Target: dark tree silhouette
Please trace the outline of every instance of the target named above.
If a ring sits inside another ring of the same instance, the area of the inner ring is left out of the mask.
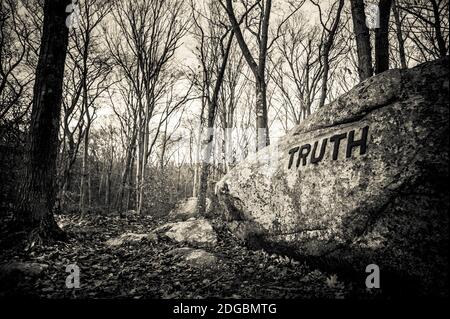
[[[370,36],[369,30],[366,24],[366,17],[364,9],[364,0],[351,0],[351,9],[353,24],[357,47],[358,65],[358,72],[360,80],[361,81],[365,80],[373,75],[373,71],[371,51]]]
[[[389,69],[389,37],[388,39],[389,31],[389,21],[391,8],[392,4],[392,0],[380,0],[379,4],[380,20],[380,26],[376,29],[375,40],[375,74],[383,72]]]
[[[46,0],[44,6],[44,18],[39,59],[36,71],[31,119],[28,136],[28,155],[25,175],[22,185],[16,218],[23,228],[31,230],[31,234],[39,235],[39,238],[60,238],[63,234],[55,222],[53,214],[57,191],[56,179],[57,173],[56,164],[58,149],[58,136],[60,121],[63,76],[68,42],[68,29],[66,25],[66,7],[70,4],[70,0]]]

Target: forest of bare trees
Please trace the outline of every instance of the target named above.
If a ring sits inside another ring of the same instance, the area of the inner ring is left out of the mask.
[[[15,209],[20,223],[47,230],[57,230],[52,215],[74,210],[82,214],[116,213],[124,216],[129,210],[157,216],[168,212],[180,199],[198,195],[198,210],[204,213],[207,198],[214,189],[214,184],[241,159],[272,142],[320,108],[368,77],[391,68],[407,68],[448,55],[449,43],[448,1],[421,1],[379,0],[379,26],[370,29],[366,23],[365,0],[312,1],[244,0],[203,1],[157,0],[121,1],[87,0],[80,1],[2,0],[0,10],[0,130],[2,194],[1,209]]]
[[[0,296],[26,296],[50,298],[165,298],[170,299],[241,298],[372,299],[400,296],[448,295],[448,259],[442,252],[448,252],[448,180],[448,105],[449,0],[0,0]],[[367,271],[378,269],[378,279]]]

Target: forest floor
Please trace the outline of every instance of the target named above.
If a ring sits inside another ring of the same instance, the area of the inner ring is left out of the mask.
[[[174,248],[185,247],[186,245],[163,240],[155,242],[146,240],[128,243],[114,247],[107,246],[106,241],[127,232],[146,233],[167,221],[163,218],[154,219],[150,216],[122,219],[112,215],[89,215],[81,218],[77,213],[56,216],[58,222],[69,235],[68,241],[30,247],[25,242],[12,246],[7,244],[6,223],[1,223],[1,241],[0,266],[13,261],[42,264],[45,268],[38,275],[10,274],[0,274],[0,296],[24,296],[48,298],[244,298],[352,298],[355,283],[342,281],[336,274],[326,273],[310,267],[304,262],[296,261],[287,257],[268,253],[263,250],[251,250],[242,245],[226,228],[220,220],[211,220],[218,237],[218,243],[207,250],[219,258],[220,262],[215,269],[196,268],[180,262],[179,258],[170,253]],[[76,264],[80,270],[80,289],[66,289],[66,267],[70,264]]]

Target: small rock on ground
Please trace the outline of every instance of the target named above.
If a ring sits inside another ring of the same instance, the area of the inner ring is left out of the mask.
[[[216,266],[218,262],[218,258],[213,254],[206,251],[202,249],[196,249],[185,247],[177,248],[172,250],[167,254],[174,256],[182,258],[183,262],[193,267],[197,267],[201,268],[208,267],[208,268]]]
[[[154,232],[155,233],[162,237],[170,239],[177,242],[184,242],[196,245],[215,245],[217,242],[217,236],[210,222],[205,219],[199,219],[195,220],[190,220],[181,222],[169,223],[163,225],[155,229]]]
[[[106,243],[106,245],[111,247],[124,245],[123,244],[125,243],[138,242],[145,239],[150,241],[154,241],[158,239],[157,238],[156,235],[152,233],[148,234],[128,233],[124,233],[118,237],[109,239]]]
[[[0,266],[0,276],[5,277],[14,273],[19,273],[24,275],[33,276],[39,276],[48,266],[47,264],[30,262],[9,262]]]

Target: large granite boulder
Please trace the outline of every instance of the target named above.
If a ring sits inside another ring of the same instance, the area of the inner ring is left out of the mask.
[[[366,265],[373,263],[379,265],[385,283],[392,277],[414,283],[424,293],[448,294],[448,270],[449,210],[448,200],[449,100],[448,57],[407,70],[390,70],[362,82],[349,92],[318,111],[293,129],[275,145],[266,148],[246,159],[225,176],[216,186],[216,193],[234,232],[243,239],[299,256],[324,261],[327,265],[351,268],[364,275]]]

